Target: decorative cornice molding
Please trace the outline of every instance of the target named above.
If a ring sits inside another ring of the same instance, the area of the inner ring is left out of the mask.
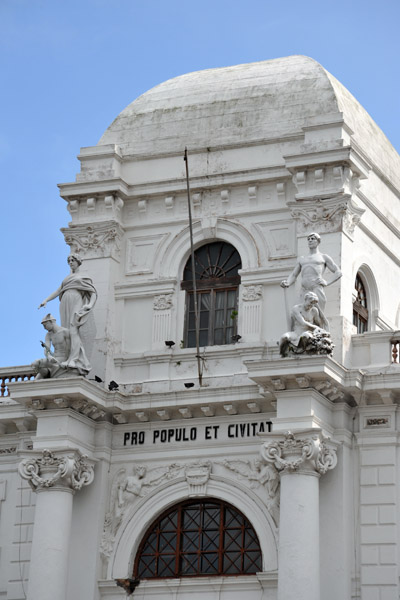
[[[91,484],[94,478],[94,471],[93,466],[87,460],[87,456],[81,454],[78,450],[74,450],[72,455],[64,453],[66,451],[50,451],[46,449],[39,454],[33,451],[31,456],[22,460],[19,466],[19,473],[23,479],[27,480],[33,490],[38,491],[56,487],[59,489],[65,489],[74,492],[81,489],[84,486]]]
[[[278,471],[284,474],[298,472],[311,475],[322,475],[336,466],[337,460],[336,449],[328,444],[329,439],[319,432],[312,434],[302,433],[294,434],[289,431],[284,435],[284,439],[271,442],[267,442],[262,446],[261,451],[262,458],[267,462],[274,464]]]

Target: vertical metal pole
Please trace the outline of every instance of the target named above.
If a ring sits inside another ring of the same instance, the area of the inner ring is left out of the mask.
[[[199,385],[202,386],[202,367],[199,349],[199,316],[197,294],[195,270],[195,263],[193,239],[192,217],[190,193],[189,176],[188,154],[186,146],[185,149],[184,159],[186,168],[186,178],[187,190],[188,206],[189,224],[190,236],[191,254],[192,274],[194,301],[195,324],[196,340],[196,353],[198,372]]]

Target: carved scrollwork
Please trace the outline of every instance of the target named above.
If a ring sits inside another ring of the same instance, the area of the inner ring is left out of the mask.
[[[114,221],[107,221],[88,226],[86,225],[72,225],[68,228],[62,228],[66,243],[71,247],[71,253],[78,253],[87,258],[112,256],[119,259],[120,253],[120,244],[122,236],[122,228]]]
[[[22,478],[27,480],[34,491],[50,488],[56,485],[76,491],[89,484],[93,481],[94,475],[93,466],[87,462],[87,456],[78,453],[74,456],[67,456],[63,455],[58,457],[52,452],[46,449],[42,451],[42,456],[38,456],[24,459],[19,466],[19,472]]]
[[[365,211],[361,209],[348,197],[340,201],[336,199],[306,201],[302,202],[301,208],[291,202],[291,213],[293,218],[297,220],[299,233],[308,233],[315,229],[322,233],[329,232],[334,232],[342,230],[352,234],[356,226],[360,221],[362,216]]]
[[[336,450],[332,447],[328,446],[326,438],[319,434],[314,435],[304,438],[297,438],[290,432],[286,432],[284,440],[279,440],[264,444],[261,450],[261,454],[264,460],[275,465],[278,471],[282,472],[291,473],[301,470],[318,473],[322,475],[336,466],[337,462]]]
[[[243,287],[242,293],[242,297],[243,301],[247,302],[251,302],[261,300],[262,296],[262,285],[249,285],[251,286],[247,286]]]
[[[167,310],[171,308],[172,306],[172,294],[161,294],[163,295],[158,295],[154,297],[153,308],[158,311]]]

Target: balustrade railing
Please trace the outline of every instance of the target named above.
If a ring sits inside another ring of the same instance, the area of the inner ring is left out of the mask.
[[[21,366],[0,368],[0,398],[5,397],[9,397],[8,385],[7,384],[11,382],[22,381],[26,381],[34,379],[35,375],[31,366],[26,364],[25,366]]]

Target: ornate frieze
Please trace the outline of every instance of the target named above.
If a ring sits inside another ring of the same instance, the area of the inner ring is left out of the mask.
[[[267,442],[262,446],[261,453],[263,459],[268,462],[273,464],[279,472],[287,473],[300,472],[309,474],[322,475],[336,466],[337,462],[336,449],[332,446],[328,446],[328,439],[320,433],[305,435],[304,437],[296,436],[292,432],[288,432],[284,435],[284,439],[271,442]]]
[[[106,257],[112,257],[119,260],[121,242],[123,231],[119,224],[115,221],[107,221],[86,225],[72,225],[68,228],[62,228],[66,243],[71,247],[71,253],[77,253],[85,258]]]
[[[35,455],[22,461],[19,466],[19,472],[22,478],[27,480],[33,490],[37,491],[54,487],[65,488],[75,491],[79,490],[83,487],[92,483],[94,476],[93,466],[87,460],[87,456],[82,454],[78,451],[74,451],[73,455],[56,452],[54,452],[44,449],[41,454],[35,453]]]

